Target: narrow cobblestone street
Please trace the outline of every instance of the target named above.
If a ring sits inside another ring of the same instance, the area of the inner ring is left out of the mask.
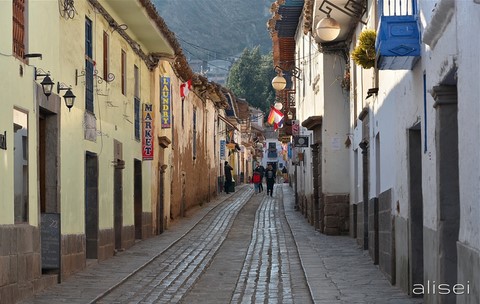
[[[238,187],[234,194],[220,196],[218,200],[192,212],[161,236],[137,243],[134,247],[106,261],[89,266],[87,270],[71,277],[61,284],[49,289],[24,303],[219,303],[421,303],[421,300],[413,300],[396,288],[391,286],[377,267],[373,265],[366,252],[358,248],[354,240],[346,236],[331,237],[320,234],[309,225],[300,213],[293,210],[293,190],[285,184],[275,186],[273,198],[262,193],[254,194],[250,185]]]

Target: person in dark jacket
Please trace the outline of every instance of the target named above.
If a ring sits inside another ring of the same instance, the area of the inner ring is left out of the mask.
[[[266,169],[265,174],[267,186],[267,195],[273,196],[273,188],[275,181],[276,175],[274,170],[271,164],[269,164]]]
[[[233,168],[229,165],[227,161],[226,160],[224,166],[225,178],[225,182],[224,189],[227,195],[231,191],[233,191],[232,186],[233,182],[232,173]]]

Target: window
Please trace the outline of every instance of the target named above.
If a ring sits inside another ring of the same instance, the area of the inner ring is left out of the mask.
[[[184,98],[182,98],[181,111],[181,120],[182,130],[184,127]]]
[[[196,159],[196,143],[197,125],[197,112],[195,107],[193,110],[193,141],[192,146],[193,154],[193,158]]]
[[[140,139],[140,101],[136,96],[134,99],[134,131],[135,139],[139,141]]]
[[[25,0],[13,0],[13,54],[17,56],[23,60],[23,57],[25,53],[25,28],[26,24],[25,4]]]
[[[126,95],[126,53],[123,49],[121,52],[121,86],[122,94],[125,95]]]
[[[139,100],[140,96],[140,81],[139,77],[140,77],[139,73],[139,69],[135,64],[134,67],[134,97],[138,98]]]
[[[108,33],[104,31],[103,34],[103,78],[106,80],[108,80],[109,68],[109,37]]]
[[[140,90],[139,69],[135,64],[134,66],[134,132],[135,138],[136,140],[140,140]]]
[[[268,146],[268,150],[267,157],[270,158],[277,158],[277,152],[276,143],[269,143]]]
[[[85,24],[85,58],[86,74],[85,79],[86,83],[85,87],[86,97],[86,101],[85,105],[87,111],[93,113],[94,111],[93,89],[94,81],[94,71],[93,56],[92,21],[86,17]]]
[[[14,148],[14,217],[15,223],[22,223],[28,221],[29,197],[28,184],[28,137],[28,114],[18,110],[14,109],[13,112]]]

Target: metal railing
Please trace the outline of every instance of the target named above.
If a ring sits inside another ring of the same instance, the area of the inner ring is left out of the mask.
[[[381,16],[410,16],[416,14],[417,6],[417,0],[379,0],[379,11]]]

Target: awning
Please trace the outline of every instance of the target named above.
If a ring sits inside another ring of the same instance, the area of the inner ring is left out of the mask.
[[[219,119],[223,121],[229,126],[233,128],[238,131],[240,130],[233,124],[224,117],[220,115],[218,115]]]

